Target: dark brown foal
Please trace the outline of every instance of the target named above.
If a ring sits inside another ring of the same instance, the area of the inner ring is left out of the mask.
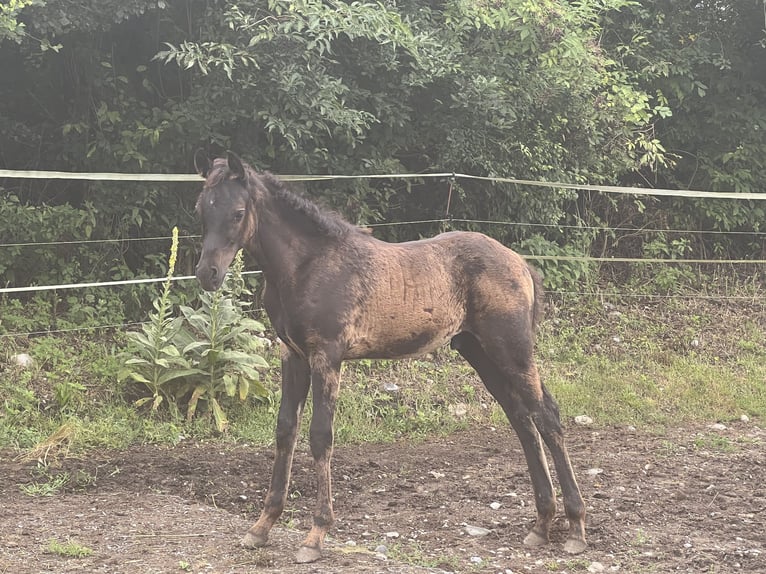
[[[276,455],[270,486],[261,516],[245,536],[243,544],[250,547],[263,546],[285,506],[297,433],[308,392],[312,388],[313,412],[310,429],[310,445],[317,473],[317,501],[312,528],[296,556],[299,563],[318,560],[326,534],[333,522],[331,468],[334,417],[342,361],[363,358],[401,358],[425,353],[449,342],[471,364],[508,417],[522,444],[535,494],[537,521],[524,542],[532,547],[547,543],[557,504],[542,443],[549,448],[560,481],[570,530],[564,549],[575,554],[585,550],[585,509],[567,452],[556,403],[541,383],[533,357],[534,334],[543,296],[539,278],[520,256],[482,233],[447,232],[431,239],[395,244],[383,242],[287,190],[273,175],[256,173],[233,154],[212,162],[199,153],[194,162],[205,183],[197,207],[203,223],[203,246],[196,274],[204,290],[218,289],[238,249],[245,248],[261,266],[265,278],[264,307],[282,343],[282,395],[276,431]]]

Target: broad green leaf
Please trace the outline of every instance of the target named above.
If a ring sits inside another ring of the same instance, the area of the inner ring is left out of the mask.
[[[205,373],[199,369],[193,368],[189,368],[187,369],[182,369],[172,370],[165,373],[161,375],[158,379],[158,384],[162,385],[170,381],[180,378],[201,374]]]

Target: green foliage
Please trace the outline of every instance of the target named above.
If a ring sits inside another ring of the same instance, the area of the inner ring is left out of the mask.
[[[528,259],[542,271],[545,289],[557,291],[582,282],[590,278],[594,268],[593,263],[584,259],[587,252],[587,246],[581,247],[571,243],[560,246],[556,243],[547,240],[539,235],[533,235],[520,243],[519,248],[521,253],[528,255]],[[543,256],[538,260],[535,255]]]
[[[71,540],[67,540],[66,542],[60,542],[52,538],[48,543],[46,550],[49,553],[68,558],[84,558],[93,555],[93,549]]]
[[[20,42],[24,35],[24,23],[17,20],[19,14],[23,8],[37,4],[38,5],[43,3],[39,0],[8,0],[0,5],[0,44],[4,39],[9,39]]]
[[[44,472],[46,481],[35,481],[31,483],[22,485],[21,488],[22,492],[28,496],[37,497],[48,497],[57,495],[68,483],[70,479],[69,473],[64,472],[53,475]]]
[[[99,171],[189,171],[192,151],[199,146],[238,150],[257,167],[283,173],[465,172],[488,176],[757,191],[766,175],[763,0],[731,0],[678,6],[668,0],[652,3],[618,0],[583,2],[508,0],[501,2],[367,2],[258,0],[170,3],[163,0],[90,0],[79,2],[12,0],[0,6],[0,75],[0,150],[6,167]],[[156,236],[175,225],[192,234],[194,194],[173,185],[10,180],[0,202],[0,275],[11,286],[156,275],[156,243],[132,240]],[[646,217],[670,227],[735,231],[762,229],[764,203],[670,200],[653,203],[634,220],[633,198],[612,202],[569,191],[464,181],[454,195],[450,213],[457,217],[546,224],[543,236],[553,254],[573,242],[555,227],[585,223],[645,225]],[[428,219],[444,214],[448,182],[353,180],[308,183],[308,191],[359,223]],[[136,288],[131,295],[23,297],[19,301],[49,308],[50,324],[144,317],[151,298],[149,289]],[[693,242],[691,252],[756,256],[765,248],[759,236],[713,237]],[[509,244],[536,240],[528,227],[492,232]],[[620,255],[643,253],[641,241],[602,243]],[[556,285],[585,276],[583,272],[550,264]],[[387,238],[410,239],[427,228],[384,229]],[[179,247],[179,268],[192,269],[194,246]],[[596,246],[582,236],[573,241],[584,254]],[[113,239],[112,243],[79,245],[70,241]]]
[[[160,298],[154,302],[155,312],[150,315],[148,323],[142,326],[142,332],[128,332],[130,345],[125,355],[124,367],[119,376],[120,380],[130,379],[146,386],[152,395],[136,400],[135,406],[151,403],[151,411],[155,413],[162,404],[166,404],[174,418],[179,415],[181,401],[187,400],[186,419],[190,423],[197,412],[199,401],[205,402],[219,432],[226,431],[228,420],[221,404],[221,396],[236,397],[243,402],[250,396],[263,400],[269,396],[269,391],[260,381],[259,368],[268,368],[268,363],[258,353],[264,346],[266,340],[256,335],[264,330],[263,325],[244,314],[249,304],[241,299],[250,294],[242,277],[242,257],[240,251],[223,288],[213,293],[201,292],[199,308],[180,305],[181,316],[174,317],[170,294],[178,247],[177,230],[174,227],[168,274]]]
[[[214,292],[201,292],[200,297],[200,306],[196,309],[186,306],[179,307],[186,321],[185,327],[176,338],[176,344],[183,343],[182,355],[188,357],[196,372],[186,378],[186,385],[192,389],[187,408],[187,420],[192,420],[197,410],[199,401],[206,402],[219,432],[225,431],[228,426],[228,420],[220,402],[220,396],[235,397],[244,402],[249,395],[261,400],[269,398],[269,391],[261,382],[258,370],[269,368],[268,362],[259,354],[267,341],[258,336],[265,329],[262,324],[246,316],[244,312],[249,303],[242,301],[241,297],[251,295],[242,279],[242,256],[240,250],[231,269],[231,275],[222,289]]]
[[[154,301],[155,312],[150,314],[148,322],[142,326],[141,332],[128,332],[129,346],[126,354],[125,367],[119,376],[120,381],[129,378],[146,386],[152,394],[136,401],[136,407],[151,401],[151,410],[156,411],[164,401],[175,415],[177,412],[177,398],[173,393],[171,384],[178,379],[189,376],[197,372],[188,359],[182,356],[175,342],[182,329],[182,318],[173,316],[173,308],[170,295],[178,248],[178,230],[174,227],[168,269],[168,274],[159,299]]]
[[[622,11],[605,14],[604,47],[620,57],[635,80],[652,98],[659,115],[646,139],[657,140],[673,159],[672,163],[655,163],[656,171],[642,170],[642,180],[659,187],[762,193],[766,170],[766,69],[763,64],[766,53],[766,32],[763,0],[730,0],[684,4],[664,0],[651,3],[640,2],[630,3]],[[665,219],[670,227],[727,231],[761,230],[765,214],[763,202],[688,200],[675,199],[655,205],[646,215]],[[700,237],[691,247],[693,253],[703,254],[710,250],[736,257],[763,250],[762,242],[746,237],[719,236]]]

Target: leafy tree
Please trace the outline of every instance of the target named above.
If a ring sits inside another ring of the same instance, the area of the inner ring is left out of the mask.
[[[190,158],[196,147],[240,150],[256,167],[282,173],[466,172],[486,176],[757,191],[764,178],[764,0],[638,3],[630,0],[561,3],[555,0],[346,2],[335,0],[191,0],[182,3],[159,0],[8,0],[0,9],[0,156],[3,167],[98,171],[191,171]],[[589,232],[562,233],[560,224],[638,222],[645,210],[656,224],[734,230],[758,229],[764,214],[761,203],[638,202],[572,192],[483,182],[347,180],[308,184],[306,190],[360,223],[428,219],[444,214],[450,185],[452,214],[550,225],[543,234],[522,226],[491,230],[499,239],[538,250],[586,250],[593,240]],[[0,195],[0,212],[14,215],[10,230],[44,214],[55,214],[56,225],[28,229],[29,240],[119,239],[105,246],[56,247],[66,255],[49,257],[32,248],[0,249],[0,266],[17,285],[41,280],[31,271],[46,268],[48,277],[113,278],[128,277],[165,267],[153,242],[131,240],[155,236],[177,225],[184,236],[198,231],[192,212],[196,193],[188,185],[3,181],[7,193]],[[712,247],[751,254],[764,247],[752,239]],[[387,230],[388,237],[402,239],[439,230],[436,226]],[[189,273],[195,257],[192,244],[181,244],[178,267]],[[641,244],[621,242],[619,246],[641,253]],[[124,301],[126,310],[142,302]]]
[[[157,57],[200,74],[195,96],[185,102],[190,115],[210,118],[209,133],[229,133],[232,137],[210,143],[246,150],[255,165],[290,172],[465,171],[481,175],[562,179],[566,181],[607,181],[641,164],[646,125],[656,113],[646,94],[636,87],[629,74],[598,46],[600,10],[622,8],[627,2],[615,0],[598,5],[511,1],[499,3],[461,2],[352,3],[311,0],[296,2],[251,0],[209,9],[198,40],[172,44]],[[359,221],[443,214],[446,185],[399,186],[354,182],[314,188]],[[570,193],[482,185],[461,188],[460,209],[467,215],[556,222],[563,218]]]
[[[619,56],[641,86],[671,110],[672,114],[656,122],[654,136],[660,140],[673,158],[673,163],[656,165],[656,171],[642,170],[642,180],[652,185],[671,188],[755,192],[762,192],[766,174],[766,9],[764,0],[712,0],[678,2],[664,1],[649,3],[631,3],[618,13],[609,13],[605,27],[605,45]],[[668,200],[652,204],[648,217],[663,226],[726,231],[762,230],[766,214],[764,202]],[[702,252],[709,247],[735,255],[764,252],[766,245],[752,236],[741,236],[736,239],[715,236],[692,246]]]

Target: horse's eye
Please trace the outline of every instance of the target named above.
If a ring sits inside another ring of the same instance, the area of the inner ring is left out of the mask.
[[[242,221],[244,217],[244,210],[239,210],[234,213],[233,219],[235,223],[236,221],[237,223]]]

